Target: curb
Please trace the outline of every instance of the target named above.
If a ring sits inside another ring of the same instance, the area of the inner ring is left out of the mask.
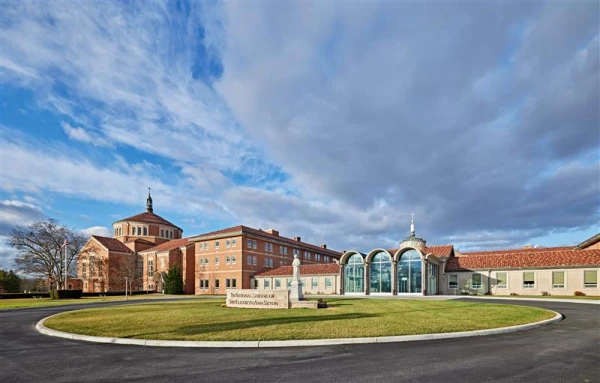
[[[123,338],[100,337],[68,333],[47,328],[43,323],[48,319],[53,317],[57,314],[44,318],[37,322],[35,327],[38,332],[45,335],[74,340],[101,343],[158,347],[208,348],[263,348],[286,347],[319,346],[382,343],[434,340],[503,334],[531,329],[563,320],[562,314],[552,311],[556,315],[552,318],[537,322],[500,328],[458,332],[381,337],[351,338],[300,340],[274,341],[184,341],[150,340]]]
[[[487,296],[462,296],[461,299],[479,299],[492,301],[494,300],[509,301],[513,301],[517,302],[522,301],[548,302],[571,303],[600,305],[600,300],[571,299],[549,298],[517,298],[509,297]]]

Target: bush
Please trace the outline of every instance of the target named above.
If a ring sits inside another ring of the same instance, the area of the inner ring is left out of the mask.
[[[81,298],[83,291],[81,290],[54,290],[57,297],[57,298],[54,299],[77,299]]]
[[[544,296],[551,296],[551,295],[550,293],[546,291],[542,291],[541,295]]]
[[[510,296],[517,296],[520,294],[514,293],[510,293]]]
[[[574,296],[585,296],[587,295],[583,292],[579,291],[575,291],[574,294]]]
[[[326,302],[321,298],[319,298],[317,304],[317,308],[327,308],[328,306]]]
[[[0,294],[0,299],[11,299],[30,298],[35,298],[42,297],[46,298],[50,296],[48,292],[38,292],[36,293],[6,293]]]

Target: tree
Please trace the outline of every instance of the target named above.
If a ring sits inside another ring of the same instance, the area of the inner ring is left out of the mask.
[[[131,292],[132,287],[137,287],[142,282],[143,274],[143,258],[136,253],[132,253],[130,254],[125,254],[116,259],[113,265],[111,265],[111,274],[110,283],[113,290],[119,286],[123,290],[125,290],[125,282],[128,282],[127,290]]]
[[[21,278],[17,275],[11,270],[7,272],[0,269],[0,292],[16,293],[20,291]]]
[[[18,252],[15,262],[19,271],[31,276],[44,276],[47,280],[48,284],[57,283],[58,286],[65,286],[64,275],[64,249],[60,249],[66,239],[67,259],[68,268],[72,275],[75,270],[74,264],[80,250],[86,241],[82,234],[62,226],[55,219],[44,219],[27,226],[18,226],[11,231],[7,244]]]
[[[169,269],[167,275],[165,279],[165,294],[183,294],[184,292],[183,283],[183,279],[181,269],[177,264],[173,264]]]

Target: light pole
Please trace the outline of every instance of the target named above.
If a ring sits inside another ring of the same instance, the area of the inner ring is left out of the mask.
[[[125,292],[125,300],[127,300],[127,293],[128,281],[128,277],[125,277],[126,281]]]

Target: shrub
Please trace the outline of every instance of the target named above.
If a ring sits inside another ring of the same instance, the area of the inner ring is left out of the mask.
[[[81,290],[54,290],[55,292],[56,299],[77,299],[81,298],[83,291]]]
[[[514,293],[510,293],[510,296],[517,296],[520,294]]]
[[[550,293],[546,291],[542,291],[541,295],[544,296],[548,296],[552,295]]]
[[[585,296],[587,295],[583,292],[579,291],[575,291],[574,294],[574,296]]]
[[[319,298],[317,302],[317,308],[327,308],[328,306],[326,302],[321,298]]]

